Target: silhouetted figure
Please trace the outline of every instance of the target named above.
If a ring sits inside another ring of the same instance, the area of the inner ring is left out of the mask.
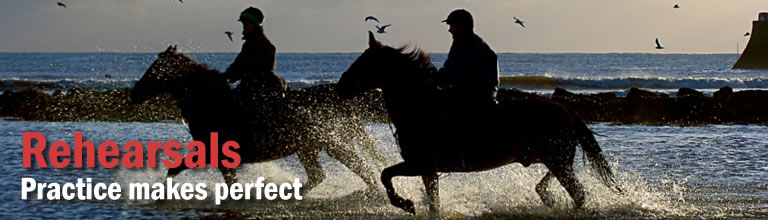
[[[255,108],[267,111],[272,111],[271,107],[271,103],[282,97],[286,86],[284,80],[274,73],[276,48],[270,41],[265,34],[263,30],[263,26],[264,14],[258,9],[253,7],[249,7],[240,14],[239,20],[243,26],[243,38],[245,41],[240,52],[233,63],[229,66],[223,76],[231,82],[240,81],[240,84],[235,88],[234,92],[237,100],[245,107],[251,109]]]
[[[482,122],[486,111],[496,103],[495,97],[498,89],[499,79],[497,55],[474,31],[473,17],[469,12],[463,9],[458,9],[451,12],[445,21],[449,26],[449,31],[454,38],[447,58],[442,68],[437,72],[436,79],[438,83],[446,92],[444,101],[446,109],[443,113],[445,118],[458,119],[450,121],[445,119],[443,123],[450,123],[443,128],[455,128],[444,132],[448,134],[470,130],[477,126],[485,126]],[[481,141],[458,138],[455,140],[449,140],[443,145],[453,148],[469,147],[473,145],[472,141]],[[460,137],[461,135],[450,135],[454,137]]]
[[[672,7],[675,9],[679,9],[681,7],[677,4],[676,4]]]

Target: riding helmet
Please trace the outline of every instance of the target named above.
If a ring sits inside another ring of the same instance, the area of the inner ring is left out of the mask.
[[[261,26],[264,19],[264,16],[262,12],[257,8],[253,7],[249,7],[242,12],[241,13],[238,21],[248,20],[259,26]]]
[[[473,18],[472,16],[467,10],[463,9],[456,9],[449,14],[446,20],[441,21],[445,22],[450,25],[459,25],[466,26],[472,28],[473,26]]]

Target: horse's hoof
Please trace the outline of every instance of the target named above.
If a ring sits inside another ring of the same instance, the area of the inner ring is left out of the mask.
[[[413,215],[415,215],[416,214],[414,204],[412,201],[404,199],[399,199],[393,203],[393,205],[404,210],[405,211]]]

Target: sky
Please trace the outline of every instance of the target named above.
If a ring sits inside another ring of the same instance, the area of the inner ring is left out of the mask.
[[[548,53],[733,53],[744,48],[748,40],[743,34],[751,32],[752,21],[757,19],[758,13],[768,11],[768,3],[764,0],[555,0],[287,0],[186,0],[182,3],[177,0],[58,0],[66,4],[67,8],[59,7],[56,0],[3,0],[0,9],[0,52],[158,52],[175,43],[182,52],[238,52],[242,44],[240,23],[236,21],[240,12],[250,6],[260,8],[265,14],[264,30],[279,52],[362,52],[367,46],[367,30],[375,30],[374,21],[365,22],[364,17],[374,15],[384,24],[392,24],[387,33],[375,35],[383,44],[398,46],[409,44],[432,53],[448,52],[451,40],[447,25],[441,22],[453,9],[464,8],[474,14],[475,30],[496,52]],[[657,36],[666,49],[656,51],[654,41]],[[515,16],[525,21],[526,29],[512,22]],[[235,42],[230,42],[224,31],[234,31]],[[680,9],[672,8],[679,3]]]

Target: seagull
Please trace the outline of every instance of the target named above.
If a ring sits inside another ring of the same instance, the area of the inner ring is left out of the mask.
[[[659,41],[659,40],[657,37],[655,41],[656,45],[656,49],[664,49],[664,48]]]
[[[524,21],[521,20],[515,17],[513,17],[515,21],[514,23],[516,23],[520,25],[524,28],[525,28]]]
[[[386,24],[388,25],[381,26],[381,27],[377,25],[375,26],[378,30],[377,29],[377,33],[381,34],[388,33],[385,31],[385,27],[386,28],[390,26],[392,25],[390,24]]]
[[[378,24],[379,22],[379,21],[376,17],[372,16],[368,16],[365,18],[365,22],[367,22],[369,20],[373,20],[377,22]]]
[[[233,41],[232,34],[233,36],[233,32],[229,31],[226,31],[225,33],[228,37],[230,40],[231,41]]]
[[[676,3],[673,7],[673,8],[678,9],[681,7],[677,4]]]
[[[61,2],[57,2],[57,5],[62,7],[67,8],[67,6],[65,4]]]
[[[746,32],[744,35],[746,38],[746,36],[750,36],[750,32]]]

